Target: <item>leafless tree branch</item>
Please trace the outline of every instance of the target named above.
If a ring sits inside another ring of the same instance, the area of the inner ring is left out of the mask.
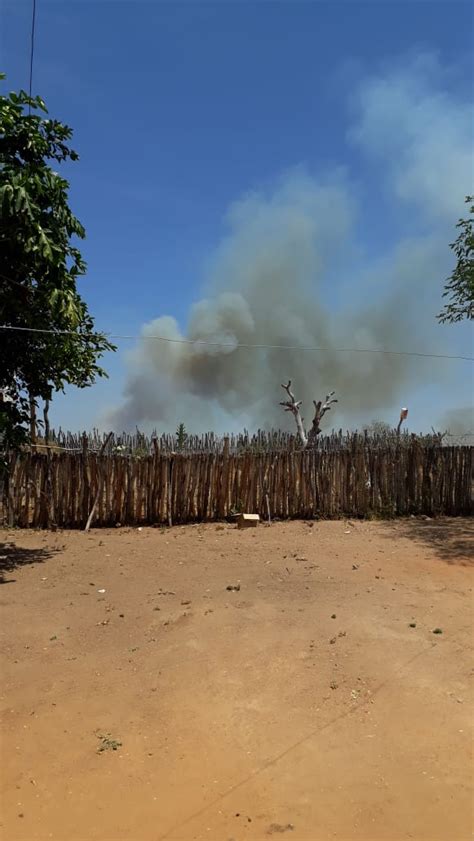
[[[291,390],[291,380],[289,380],[287,384],[281,384],[281,386],[287,393],[289,400],[280,402],[280,405],[284,407],[286,411],[290,411],[295,418],[296,423],[299,436],[304,446],[307,446],[308,441],[300,411],[300,406],[302,405],[302,401],[296,401],[295,397]]]
[[[286,391],[289,399],[280,403],[285,409],[285,411],[290,411],[295,418],[296,423],[299,436],[304,446],[314,446],[317,438],[321,431],[321,421],[325,414],[331,409],[331,405],[339,401],[334,397],[335,392],[333,391],[326,396],[325,401],[313,401],[315,409],[315,413],[309,435],[305,431],[303,418],[301,417],[300,408],[302,401],[297,401],[291,389],[291,380],[286,384],[282,384],[282,388]]]
[[[315,414],[312,423],[312,427],[309,433],[308,439],[308,443],[314,445],[317,437],[321,432],[321,421],[325,414],[331,409],[331,405],[338,402],[337,398],[334,397],[335,392],[333,391],[326,396],[325,401],[313,401],[315,409]]]

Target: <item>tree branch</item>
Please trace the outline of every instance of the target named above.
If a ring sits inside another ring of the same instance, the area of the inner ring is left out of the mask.
[[[299,436],[304,446],[307,446],[308,440],[300,412],[300,406],[302,405],[302,401],[296,401],[295,397],[291,390],[291,380],[289,380],[287,384],[281,384],[281,387],[286,391],[289,398],[288,401],[283,401],[279,404],[284,407],[286,411],[290,411],[295,418],[296,423]]]
[[[320,401],[313,401],[315,409],[315,414],[312,422],[312,426],[308,438],[308,443],[314,445],[317,437],[321,432],[321,421],[325,414],[331,409],[331,405],[338,402],[337,398],[334,397],[335,392],[331,391],[326,397],[324,402]]]

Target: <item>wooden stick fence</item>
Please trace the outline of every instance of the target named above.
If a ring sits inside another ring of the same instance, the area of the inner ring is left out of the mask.
[[[411,514],[444,515],[468,515],[473,513],[472,494],[474,447],[421,446],[415,438],[410,446],[381,447],[362,444],[361,438],[354,438],[353,446],[338,450],[315,450],[235,454],[231,452],[163,455],[157,448],[154,454],[140,458],[91,453],[85,447],[81,453],[24,453],[8,455],[8,469],[0,480],[0,522],[3,526],[84,528],[95,502],[93,526],[172,524],[222,519],[239,511],[257,512],[264,518],[362,517],[375,516],[386,517]]]

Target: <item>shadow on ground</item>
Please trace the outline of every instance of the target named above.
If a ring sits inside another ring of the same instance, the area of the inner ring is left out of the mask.
[[[395,527],[398,536],[408,538],[425,545],[435,552],[439,558],[449,564],[463,566],[474,566],[474,519],[460,518],[442,518],[431,520],[419,518],[411,518],[398,521]]]
[[[17,579],[5,577],[10,573],[23,566],[38,563],[42,563],[50,558],[55,554],[57,550],[44,548],[28,549],[20,547],[10,543],[0,543],[0,584],[12,583]]]

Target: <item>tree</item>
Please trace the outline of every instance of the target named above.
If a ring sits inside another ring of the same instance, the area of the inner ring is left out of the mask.
[[[0,434],[8,446],[16,446],[29,439],[28,421],[40,398],[48,404],[54,392],[63,390],[67,383],[83,388],[92,385],[98,377],[107,376],[97,362],[105,351],[116,350],[103,334],[94,332],[94,324],[86,304],[77,290],[78,279],[85,274],[86,265],[72,238],[85,238],[84,228],[71,211],[68,202],[68,182],[52,168],[51,162],[61,163],[78,160],[78,154],[67,145],[73,130],[60,122],[48,118],[45,104],[40,97],[31,98],[23,91],[0,97],[0,326],[0,391],[11,399],[0,401]]]
[[[438,315],[438,319],[441,323],[450,322],[458,322],[464,319],[472,320],[474,316],[474,196],[467,196],[465,200],[469,205],[470,218],[459,220],[456,227],[460,229],[459,237],[450,246],[457,258],[456,266],[446,283],[443,296],[449,299],[442,312]]]
[[[185,447],[187,440],[188,436],[185,427],[184,423],[181,422],[178,426],[176,432],[177,447],[178,451],[182,451]]]
[[[374,420],[363,429],[368,434],[372,436],[385,436],[389,435],[393,433],[393,427],[388,423],[382,420]]]
[[[389,423],[381,420],[374,420],[364,428],[365,432],[373,436],[384,437],[392,435],[394,432],[399,436],[401,432],[402,425],[408,416],[408,408],[401,408],[399,418],[396,428],[392,427]]]
[[[289,399],[280,403],[285,409],[285,411],[289,411],[294,415],[298,433],[303,446],[307,447],[311,447],[316,445],[318,435],[321,433],[321,421],[324,415],[331,409],[331,405],[339,401],[334,397],[334,390],[327,395],[325,401],[313,401],[315,412],[312,423],[311,429],[307,432],[304,426],[304,419],[301,417],[300,408],[302,401],[296,401],[295,397],[291,390],[291,380],[286,384],[282,384],[282,388],[286,391]]]

